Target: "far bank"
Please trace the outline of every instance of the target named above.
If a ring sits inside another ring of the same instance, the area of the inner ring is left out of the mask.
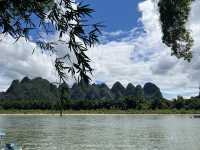
[[[172,114],[200,114],[200,110],[187,110],[183,109],[179,110],[172,110],[168,109],[162,110],[136,110],[132,109],[126,110],[108,109],[98,109],[96,110],[64,110],[63,113],[64,115],[77,114],[113,114],[140,114],[153,115]],[[54,110],[22,110],[11,109],[7,110],[0,110],[0,114],[4,115],[9,114],[29,114],[43,115],[47,114],[51,115],[59,115],[60,113],[60,111]]]

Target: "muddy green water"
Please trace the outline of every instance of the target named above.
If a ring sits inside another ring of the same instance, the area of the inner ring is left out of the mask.
[[[23,146],[24,150],[200,150],[200,119],[193,119],[188,116],[165,115],[161,116],[151,115],[107,115],[67,116],[61,118],[57,116],[41,116],[37,115],[29,116],[13,116],[10,115],[6,116],[0,116],[0,131],[7,133],[6,142],[14,141]]]

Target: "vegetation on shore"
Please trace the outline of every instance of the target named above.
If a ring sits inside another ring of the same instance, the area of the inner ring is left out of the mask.
[[[85,114],[151,114],[149,115],[158,114],[158,115],[165,114],[200,114],[200,110],[187,110],[183,109],[179,110],[175,109],[168,109],[158,110],[160,109],[154,110],[138,110],[132,109],[126,110],[108,109],[99,109],[95,110],[66,110],[62,113],[65,114]],[[17,110],[15,109],[3,110],[1,108],[0,113],[1,114],[20,114],[24,115],[29,114],[35,115],[40,114],[48,114],[57,115],[61,112],[54,110]]]

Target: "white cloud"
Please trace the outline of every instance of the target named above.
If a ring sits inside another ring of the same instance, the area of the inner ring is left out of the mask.
[[[136,84],[143,84],[146,82],[153,82],[157,84],[162,90],[165,96],[170,98],[175,97],[178,95],[189,96],[196,95],[198,92],[199,75],[200,71],[199,53],[197,51],[200,47],[199,40],[200,42],[200,26],[199,28],[200,21],[198,18],[197,13],[200,9],[200,3],[198,2],[193,3],[191,15],[188,27],[190,28],[194,37],[195,41],[194,47],[193,49],[194,53],[194,57],[191,63],[186,62],[182,60],[178,60],[175,56],[171,56],[171,50],[163,44],[161,39],[162,35],[159,22],[159,15],[157,11],[157,5],[150,0],[146,0],[146,1],[139,3],[139,10],[142,14],[142,16],[139,20],[143,25],[143,33],[140,28],[134,28],[129,34],[125,33],[126,37],[121,38],[121,40],[116,42],[112,41],[105,44],[102,44],[90,50],[88,54],[93,60],[93,67],[95,68],[94,75],[94,80],[102,81],[106,82],[110,86],[116,81],[120,81],[125,85],[129,82]],[[112,33],[108,35],[110,36],[123,35],[122,31],[117,31],[116,34]]]
[[[5,90],[9,85],[13,79],[20,79],[24,77],[24,76],[28,76],[32,78],[40,76],[50,80],[51,81],[55,81],[56,77],[56,73],[54,70],[54,64],[53,64],[55,57],[54,55],[51,56],[47,54],[43,53],[41,53],[41,51],[37,49],[35,50],[34,54],[32,54],[33,50],[36,46],[34,43],[28,42],[23,39],[19,39],[19,41],[15,43],[15,40],[8,36],[6,36],[0,43],[1,52],[0,59],[0,85],[0,90]]]
[[[165,96],[170,97],[175,97],[178,95],[191,96],[198,93],[197,87],[200,81],[199,75],[200,71],[199,48],[200,50],[200,19],[197,18],[200,10],[200,2],[198,1],[194,2],[192,6],[192,11],[190,16],[190,20],[188,24],[188,28],[191,29],[195,42],[193,49],[194,53],[194,57],[191,63],[188,63],[182,60],[178,60],[173,56],[170,55],[171,51],[163,44],[161,39],[162,35],[159,23],[159,15],[157,11],[156,4],[151,1],[153,0],[147,0],[139,3],[138,8],[142,15],[142,17],[138,21],[144,25],[131,30],[129,33],[120,31],[116,31],[116,33],[105,33],[105,37],[104,43],[98,45],[87,52],[92,60],[92,64],[94,71],[92,78],[94,82],[97,81],[101,81],[106,82],[110,87],[114,82],[119,81],[126,85],[130,82],[134,84],[143,84],[147,82],[153,82],[160,87]],[[8,38],[0,42],[1,53],[0,58],[0,89],[6,89],[13,79],[19,79],[24,76],[28,76],[32,77],[41,76],[50,80],[50,81],[54,81],[57,79],[52,62],[55,57],[51,57],[45,54],[41,54],[39,51],[32,56],[32,49],[36,46],[32,43],[28,43],[23,40],[21,40],[14,44],[10,44],[14,41]],[[61,44],[56,49],[64,49]],[[116,36],[121,38],[114,40]],[[113,40],[106,39],[108,36]]]

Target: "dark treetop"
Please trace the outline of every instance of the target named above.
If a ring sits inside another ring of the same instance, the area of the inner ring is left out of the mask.
[[[191,49],[193,45],[193,39],[190,34],[190,31],[186,29],[186,24],[188,21],[189,14],[191,9],[191,4],[193,0],[159,0],[158,6],[159,8],[160,15],[160,19],[163,35],[162,39],[165,44],[172,49],[172,55],[174,55],[178,57],[179,58],[183,58],[189,61],[190,61],[192,57],[192,53]]]

